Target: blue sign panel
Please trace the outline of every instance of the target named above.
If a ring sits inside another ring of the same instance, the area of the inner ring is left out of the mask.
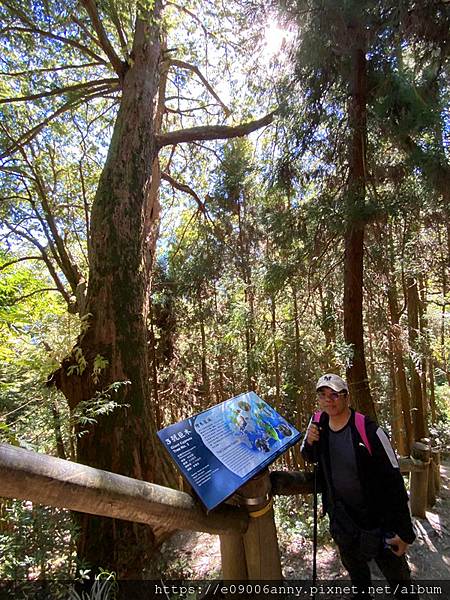
[[[253,392],[248,392],[223,402],[209,409],[179,423],[167,427],[158,432],[158,436],[178,466],[185,477],[209,511],[218,505],[300,439],[301,434],[271,407]]]

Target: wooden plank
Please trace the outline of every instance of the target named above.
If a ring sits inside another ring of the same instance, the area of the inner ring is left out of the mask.
[[[245,510],[229,506],[222,506],[209,515],[186,493],[124,476],[4,444],[0,444],[0,496],[26,500],[55,507],[65,508],[81,512],[148,524],[169,531],[180,529],[194,530],[216,534],[243,533],[247,530],[249,518]]]

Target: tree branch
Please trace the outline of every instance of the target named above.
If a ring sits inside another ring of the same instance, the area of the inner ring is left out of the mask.
[[[234,126],[203,126],[179,130],[156,136],[158,148],[170,145],[188,142],[204,140],[227,139],[246,135],[260,128],[270,124],[273,120],[276,111],[275,111],[259,119],[238,125]]]
[[[86,192],[84,175],[83,170],[82,161],[80,158],[79,165],[79,171],[83,202],[86,229],[87,249],[88,253],[87,262],[89,265],[89,259],[91,254],[90,231],[90,221],[89,206]]]
[[[50,91],[40,93],[26,96],[0,99],[0,104],[20,102],[58,95],[62,95],[66,93],[75,91],[91,87],[104,86],[102,85],[113,83],[119,83],[119,79],[115,78],[107,78],[105,79],[95,80],[60,88],[56,88]]]
[[[33,291],[29,293],[14,299],[13,301],[8,304],[5,305],[7,306],[11,306],[31,297],[36,294],[39,293],[50,291],[57,291],[57,292],[61,291],[56,288],[41,288],[43,289],[38,289]]]
[[[176,59],[169,59],[169,66],[176,66],[188,70],[190,70],[196,74],[210,93],[216,100],[223,109],[226,116],[230,116],[231,112],[229,108],[225,105],[215,91],[196,65],[193,65],[184,61]]]
[[[202,148],[202,149],[207,151],[213,153],[219,163],[221,164],[223,163],[223,159],[219,154],[219,153],[214,150],[215,149],[209,147],[209,146],[201,144],[197,142],[193,142],[193,145]]]
[[[186,184],[180,182],[174,179],[171,175],[166,172],[161,172],[161,179],[166,181],[176,189],[192,196],[196,201],[200,211],[205,215],[206,213],[205,205],[195,191]]]
[[[43,217],[38,209],[32,194],[27,188],[29,195],[29,201],[42,228],[55,260],[63,272],[74,294],[82,276],[76,264],[72,261],[63,239],[59,233],[55,217],[52,210],[50,200],[47,194],[46,187],[41,175],[37,162],[29,159],[27,153],[21,148],[21,153],[25,162],[27,163],[34,177],[35,187],[43,212]]]
[[[19,18],[22,22],[27,24],[31,27],[35,27],[33,22],[29,17],[29,15],[27,15],[16,6],[12,5],[8,2],[5,0],[2,1],[3,5],[7,7],[12,14]]]
[[[128,55],[128,42],[120,20],[119,15],[117,11],[116,3],[112,2],[109,6],[110,14],[111,19],[116,29],[123,53],[125,57]]]
[[[194,14],[193,12],[182,6],[170,1],[169,1],[165,3],[168,6],[172,6],[188,15],[194,20],[196,21],[198,25],[202,28],[203,31],[205,36],[210,35],[208,36],[215,37],[212,33],[208,31],[201,19]]]
[[[209,221],[216,237],[219,239],[224,239],[218,227],[207,211],[206,205],[191,187],[174,179],[168,172],[161,172],[161,179],[165,180],[174,188],[180,191],[188,194],[194,198],[198,206],[198,211],[194,214],[202,213],[206,221]],[[180,245],[184,236],[185,230],[180,240]],[[188,226],[192,220],[191,216]],[[205,199],[209,199],[208,195]],[[178,250],[177,249],[174,254],[175,255]]]
[[[42,256],[27,256],[19,258],[7,262],[1,265],[0,267],[0,271],[4,270],[5,269],[10,266],[11,266],[20,262],[31,260],[44,260]]]
[[[101,88],[76,100],[72,100],[67,102],[41,122],[26,132],[19,138],[8,148],[0,155],[0,159],[3,159],[12,154],[35,138],[43,128],[56,118],[70,109],[75,108],[82,104],[88,100],[98,97],[105,93],[111,87],[106,85]]]
[[[101,49],[103,50],[103,49],[97,37],[90,31],[88,27],[85,26],[83,22],[79,19],[72,13],[71,17],[72,21],[78,25],[78,26],[91,41],[97,46]]]
[[[181,236],[179,237],[178,244],[174,251],[172,255],[172,260],[175,258],[182,245],[185,235],[189,228],[194,218],[196,218],[199,212],[198,208],[195,212],[193,212],[190,218],[182,232]]]
[[[3,224],[14,234],[25,239],[37,248],[41,252],[42,258],[45,263],[54,282],[58,291],[59,291],[68,305],[69,307],[71,304],[69,295],[65,289],[49,257],[46,252],[44,247],[35,239],[30,235],[20,230],[16,227],[12,227],[8,222]]]
[[[12,27],[7,27],[8,31],[18,31],[24,33],[36,34],[41,36],[60,41],[76,48],[88,55],[95,60],[105,65],[109,64],[94,52],[87,47],[73,39],[62,36],[57,35],[47,31],[36,28]]]
[[[101,47],[107,56],[113,68],[120,78],[122,78],[128,63],[121,60],[114,49],[101,22],[97,8],[96,2],[93,0],[80,0],[90,18],[95,31],[96,31]]]
[[[164,108],[165,112],[176,114],[183,115],[189,118],[194,118],[194,115],[188,114],[199,111],[203,111],[208,114],[214,116],[217,114],[207,109],[211,106],[218,106],[214,103],[213,103],[202,106],[200,106],[182,110],[183,109],[175,109],[166,105]]]
[[[14,72],[8,72],[0,71],[0,75],[10,77],[30,76],[30,74],[44,73],[49,72],[54,72],[66,70],[76,69],[100,65],[103,63],[95,62],[91,62],[89,63],[85,63],[63,66],[58,67],[42,68],[28,70],[24,71]]]

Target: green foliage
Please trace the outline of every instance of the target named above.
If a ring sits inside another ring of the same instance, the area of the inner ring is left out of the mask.
[[[80,593],[73,588],[69,590],[68,600],[114,600],[117,596],[118,590],[118,586],[116,582],[115,574],[104,571],[95,576],[94,582],[89,592],[83,591]],[[89,571],[83,571],[81,574],[81,578],[89,578]]]
[[[114,396],[122,387],[130,385],[131,381],[118,381],[111,384],[102,390],[96,392],[93,398],[88,400],[79,402],[72,415],[73,423],[83,426],[95,423],[103,416],[110,414],[117,409],[125,409],[130,405],[126,404],[120,404],[114,400]],[[77,435],[82,435],[88,431],[81,429]]]
[[[92,376],[94,383],[98,384],[99,378],[99,377],[109,364],[109,361],[104,357],[103,357],[99,354],[98,353],[94,359]]]
[[[293,538],[299,536],[307,539],[312,540],[313,536],[313,522],[314,518],[311,497],[306,501],[303,496],[281,496],[276,499],[274,511],[275,511],[275,520],[279,536],[282,543],[287,545]],[[318,542],[322,545],[331,541],[328,525],[328,518],[320,518],[321,510],[320,502],[319,501],[318,514]]]
[[[2,302],[0,308],[0,353],[1,357],[0,380],[0,438],[3,442],[49,453],[55,453],[56,444],[52,406],[59,407],[62,435],[68,456],[71,436],[67,407],[58,404],[58,394],[44,385],[46,380],[70,347],[77,329],[74,317],[66,315],[64,305],[53,292],[30,293],[48,286],[40,269],[31,269],[20,262],[4,270],[0,279]],[[68,511],[38,506],[27,502],[4,500],[0,505],[0,553],[2,557],[0,568],[0,577],[4,579],[71,578],[75,569],[74,544],[76,528]]]
[[[69,511],[59,509],[55,509],[14,500],[3,500],[0,506],[0,549],[2,560],[0,564],[0,578],[5,579],[23,580],[30,579],[50,579],[55,578],[70,579],[74,576],[75,562],[75,550],[73,542],[77,530],[73,523]]]
[[[408,73],[393,71],[390,65],[373,72],[371,84],[382,92],[374,97],[373,107],[374,115],[381,122],[388,123],[395,127],[397,135],[411,134],[416,135],[437,126],[440,118],[438,107],[434,105],[432,96],[430,94],[430,82],[426,82],[421,89],[414,85],[413,73],[408,77]]]
[[[16,439],[22,444],[31,444],[35,447],[45,451],[51,448],[54,442],[54,437],[50,407],[57,397],[56,393],[44,385],[49,375],[58,365],[69,349],[76,331],[76,319],[66,314],[62,301],[53,292],[30,293],[30,289],[34,291],[39,290],[46,286],[45,276],[37,269],[33,270],[19,263],[4,271],[0,280],[0,288],[3,292],[4,301],[0,309],[0,355],[1,359],[0,376],[0,413],[8,429],[3,431],[12,439]],[[31,429],[27,424],[32,414],[34,424]],[[5,300],[11,297],[16,300],[20,296],[22,301]],[[67,442],[67,429],[64,433]]]
[[[84,371],[87,365],[87,363],[82,350],[80,347],[76,346],[72,354],[76,362],[67,368],[67,373],[69,376],[75,373],[77,375],[81,375]]]
[[[447,382],[447,384],[438,385],[435,390],[436,398],[436,404],[437,410],[439,414],[440,419],[443,425],[447,425],[447,428],[450,424],[450,386]]]
[[[226,143],[223,148],[223,154],[220,168],[218,174],[216,189],[216,197],[219,207],[231,213],[236,213],[238,204],[243,201],[243,196],[252,184],[252,174],[254,170],[252,163],[252,143],[246,138],[237,138]]]
[[[390,422],[395,379],[392,352],[393,318],[389,294],[396,287],[403,354],[420,372],[424,358],[434,358],[438,420],[431,431],[446,439],[448,426],[448,376],[450,352],[448,322],[448,126],[448,6],[427,3],[315,0],[281,1],[283,17],[298,34],[292,47],[268,66],[258,60],[265,24],[260,12],[245,13],[240,5],[191,2],[188,6],[172,4],[164,18],[168,49],[164,57],[173,56],[199,66],[219,95],[230,100],[233,123],[280,104],[275,126],[246,139],[204,145],[181,146],[160,150],[161,167],[197,192],[196,203],[188,193],[181,199],[162,188],[161,259],[153,278],[150,356],[154,388],[151,406],[166,424],[252,387],[301,429],[314,406],[314,380],[322,371],[346,371],[353,350],[343,342],[342,268],[345,227],[349,220],[366,223],[364,321],[370,380],[381,420]],[[33,131],[24,149],[2,162],[0,180],[2,231],[0,294],[0,435],[8,442],[55,455],[58,418],[65,454],[73,460],[74,427],[82,434],[106,415],[127,418],[115,394],[127,381],[114,382],[80,404],[72,415],[57,391],[43,384],[70,352],[78,335],[86,335],[92,315],[75,318],[77,285],[88,274],[88,231],[90,212],[117,108],[119,90],[108,88],[88,103],[85,93],[97,91],[95,80],[116,77],[92,37],[88,14],[69,3],[12,0],[0,6],[2,52],[1,98],[34,95],[76,84],[94,83],[92,87],[1,105],[0,146],[4,150]],[[8,503],[1,530],[3,576],[71,575],[75,529],[65,512]],[[355,20],[362,22],[368,41],[367,155],[365,193],[348,191],[349,137],[348,99],[353,79],[349,50]],[[191,70],[176,68],[169,76],[163,128],[172,129],[223,122],[223,111]],[[119,57],[132,68],[136,67],[131,50],[137,11],[150,10],[152,3],[103,0],[96,3],[104,28]],[[277,499],[277,520],[282,542],[293,536],[311,537],[312,509],[295,498]],[[407,277],[420,277],[423,308],[420,348],[408,348]],[[68,374],[89,376],[100,388],[110,360],[97,353],[90,374],[80,346],[76,344]],[[193,576],[187,561],[175,558],[161,568],[167,576]],[[46,545],[52,528],[62,532],[55,553]],[[17,30],[27,22],[50,36]],[[96,586],[100,597],[112,581],[107,577]],[[39,125],[65,104],[71,109]],[[320,520],[320,540],[327,541],[326,524]],[[83,45],[63,44],[60,35]]]
[[[8,425],[4,422],[0,421],[0,441],[3,440],[7,443],[14,446],[20,446],[20,442],[14,433]]]

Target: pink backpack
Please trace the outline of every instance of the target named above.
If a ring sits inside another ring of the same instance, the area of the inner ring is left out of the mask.
[[[366,433],[365,424],[365,416],[360,413],[355,411],[355,424],[358,432],[364,444],[370,455],[372,455],[372,451],[371,446]],[[322,415],[323,411],[318,411],[314,413],[312,421],[315,423],[319,423],[321,415]]]

